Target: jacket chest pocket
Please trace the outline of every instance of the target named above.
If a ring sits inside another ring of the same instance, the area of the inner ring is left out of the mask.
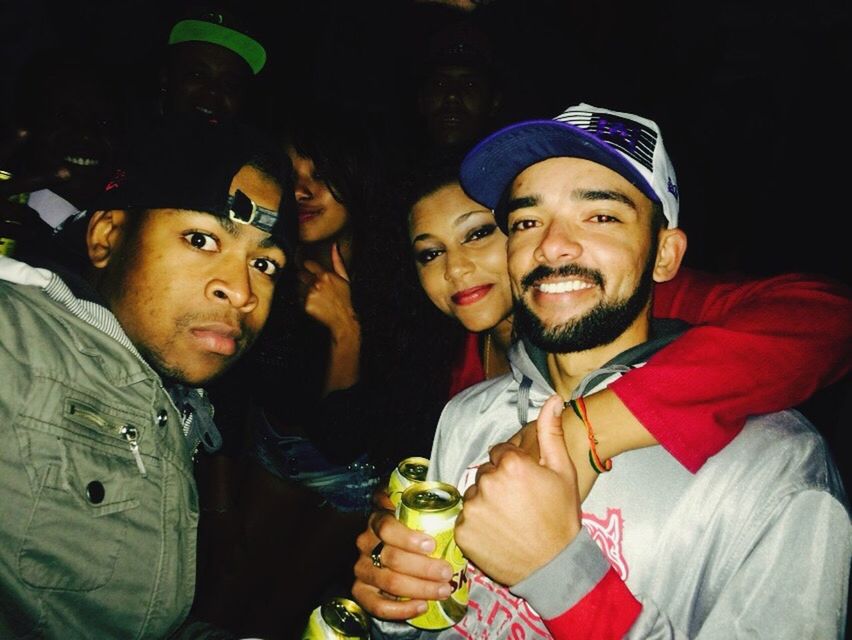
[[[22,434],[35,479],[34,496],[18,557],[19,569],[24,580],[32,587],[71,590],[91,590],[105,585],[113,576],[118,559],[124,554],[146,553],[133,547],[139,530],[158,526],[150,519],[151,509],[138,509],[142,502],[160,504],[147,470],[156,471],[153,460],[143,461],[138,449],[138,428],[89,404],[70,399],[64,401],[62,429],[28,429]],[[159,515],[160,509],[155,507],[153,512]]]

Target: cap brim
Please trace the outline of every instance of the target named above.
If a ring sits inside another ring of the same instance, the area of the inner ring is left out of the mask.
[[[168,43],[173,44],[196,41],[212,43],[229,49],[244,59],[255,75],[264,67],[266,60],[266,52],[263,46],[255,40],[242,33],[221,25],[201,20],[186,19],[176,23],[170,33]]]
[[[494,210],[504,191],[518,174],[530,166],[547,159],[557,157],[576,157],[593,161],[609,168],[628,180],[653,202],[660,201],[650,184],[626,158],[586,131],[569,124],[552,120],[532,120],[511,125],[500,130],[481,141],[467,154],[461,165],[460,180],[464,189],[471,198]]]

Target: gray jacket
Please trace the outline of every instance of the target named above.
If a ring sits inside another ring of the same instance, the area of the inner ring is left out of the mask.
[[[842,637],[845,624],[852,538],[849,513],[841,482],[820,435],[797,411],[786,411],[750,419],[740,435],[693,476],[659,446],[628,452],[615,458],[612,471],[601,476],[583,504],[583,531],[556,558],[510,590],[496,584],[472,567],[468,615],[456,626],[440,633],[419,632],[404,624],[376,623],[376,638],[553,638],[541,618],[554,619],[573,608],[613,567],[643,608],[627,638],[714,638],[757,637],[792,640]],[[545,369],[533,363],[544,355],[519,343],[511,352],[512,372],[464,391],[447,404],[439,424],[431,456],[429,475],[465,490],[474,480],[476,467],[488,460],[488,448],[513,436],[523,421],[533,419],[546,399],[554,393]],[[576,392],[589,396],[633,366],[640,366],[648,355],[641,348],[588,377]],[[573,629],[569,635],[555,637],[584,637],[582,629]]]
[[[194,595],[198,501],[193,475],[192,446],[188,444],[181,415],[156,373],[142,360],[107,308],[75,297],[58,275],[0,256],[0,462],[0,638],[166,638],[177,631],[186,618]]]

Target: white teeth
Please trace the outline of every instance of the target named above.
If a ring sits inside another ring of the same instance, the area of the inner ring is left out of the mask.
[[[556,294],[577,291],[584,289],[592,288],[593,285],[583,281],[571,280],[572,281],[551,282],[538,285],[539,290],[545,293],[551,293]]]
[[[196,106],[196,109],[204,114],[208,116],[213,115],[213,111],[210,109],[205,108],[200,106]]]
[[[80,157],[72,156],[66,156],[64,159],[65,162],[79,166],[97,166],[100,164],[99,160],[91,158]]]

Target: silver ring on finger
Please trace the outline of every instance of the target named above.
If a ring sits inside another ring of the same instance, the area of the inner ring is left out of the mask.
[[[370,554],[371,559],[373,566],[381,569],[383,566],[381,559],[381,553],[383,549],[384,544],[381,540],[372,550]]]

